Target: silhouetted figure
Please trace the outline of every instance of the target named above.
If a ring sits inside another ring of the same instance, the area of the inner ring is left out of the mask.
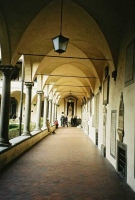
[[[64,128],[65,124],[65,118],[64,113],[63,111],[60,119],[61,121],[61,126],[63,126]]]
[[[68,127],[68,117],[66,116],[64,120],[66,122],[63,124],[66,124],[64,125]]]
[[[74,125],[74,120],[72,116],[71,121],[71,127],[75,126]]]

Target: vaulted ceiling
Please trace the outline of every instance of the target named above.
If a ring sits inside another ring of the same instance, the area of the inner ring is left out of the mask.
[[[53,85],[52,89],[60,96],[63,98],[71,94],[79,99],[90,97],[90,92],[92,93],[99,88],[102,83],[105,66],[108,66],[112,72],[117,66],[120,44],[120,40],[123,28],[123,24],[126,18],[127,10],[130,1],[94,0],[63,0],[62,31],[62,35],[69,38],[69,43],[66,52],[60,55],[53,50],[52,38],[60,34],[61,2],[61,0],[18,0],[11,1],[7,0],[0,0],[0,25],[3,31],[0,35],[0,40],[3,57],[3,64],[9,62],[14,65],[15,65],[21,55],[30,56],[31,66],[35,66],[32,78],[34,80],[37,75],[47,75],[48,77],[44,84]]]

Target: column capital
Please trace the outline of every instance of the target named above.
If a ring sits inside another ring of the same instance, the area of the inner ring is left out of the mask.
[[[43,94],[43,91],[36,91],[37,94]]]
[[[33,82],[25,82],[25,84],[27,87],[31,87],[35,85],[34,84]]]
[[[13,68],[13,66],[11,65],[0,65],[0,70],[12,70]]]
[[[4,76],[11,76],[12,72],[13,74],[13,68],[15,68],[11,65],[0,65],[0,69],[2,72]]]
[[[49,100],[49,96],[45,95],[44,98],[48,98]]]

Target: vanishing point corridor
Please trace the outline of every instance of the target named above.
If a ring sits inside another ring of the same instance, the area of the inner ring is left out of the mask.
[[[81,129],[69,127],[70,128],[60,128],[56,130],[56,134],[48,136],[8,166],[0,174],[0,199],[3,200],[135,200],[135,195],[106,159],[101,156],[100,152],[93,143],[90,139]]]

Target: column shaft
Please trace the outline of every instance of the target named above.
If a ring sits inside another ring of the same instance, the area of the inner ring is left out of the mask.
[[[25,109],[25,114],[24,125],[24,129],[22,135],[23,136],[28,136],[32,135],[30,133],[30,124],[31,110],[31,91],[33,84],[34,86],[33,82],[25,82],[26,88],[26,94]]]
[[[2,70],[3,78],[2,96],[1,103],[1,109],[0,126],[0,146],[10,146],[11,144],[10,145],[8,137],[9,129],[9,118],[10,102],[10,88],[11,76],[13,72],[13,66],[0,66],[0,70]]]
[[[57,110],[58,106],[59,105],[55,104],[55,117],[57,120]]]
[[[52,109],[51,122],[52,126],[54,123],[54,112],[55,114],[54,107],[54,102],[52,100]]]
[[[36,125],[35,131],[36,129],[36,131],[41,130],[41,109],[42,103],[41,105],[42,101],[41,103],[42,97],[42,93],[44,92],[40,91],[37,91],[37,112]]]
[[[45,129],[46,127],[46,123],[48,115],[48,97],[44,97],[44,112],[43,121],[43,125],[42,129]]]
[[[48,116],[50,123],[52,119],[52,99],[50,99],[49,102],[49,114]]]

